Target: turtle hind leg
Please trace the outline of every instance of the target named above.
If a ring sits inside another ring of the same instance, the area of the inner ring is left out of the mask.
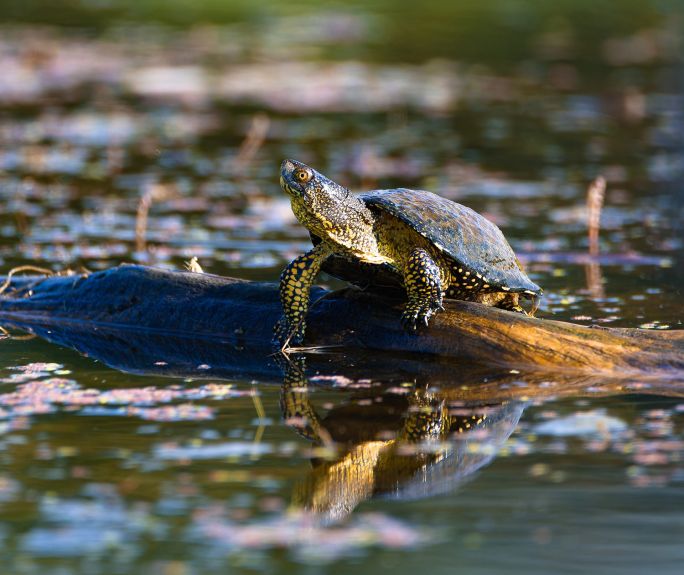
[[[302,342],[305,331],[305,320],[309,305],[309,293],[314,280],[318,274],[323,263],[330,253],[329,249],[324,243],[320,243],[315,248],[293,260],[282,272],[280,280],[280,297],[283,310],[283,315],[274,328],[273,344],[283,349],[290,343],[297,345]]]
[[[494,306],[502,309],[517,312],[532,317],[534,317],[539,305],[541,294],[529,291],[518,293],[510,293],[512,292],[503,293],[501,299]],[[529,311],[523,308],[520,304],[520,297],[523,297],[532,301],[531,309]]]
[[[525,315],[529,315],[527,311],[519,305],[519,293],[512,293],[508,292],[503,294],[501,298],[494,306],[498,308],[519,313],[521,313]]]
[[[530,311],[528,313],[529,316],[534,317],[539,308],[540,303],[541,299],[541,292],[526,291],[524,293],[526,298],[528,298],[532,302]]]
[[[415,332],[419,324],[428,325],[429,319],[436,311],[442,309],[443,297],[439,267],[425,249],[417,248],[410,255],[404,269],[404,283],[408,297],[408,301],[401,318],[402,325],[408,332]]]

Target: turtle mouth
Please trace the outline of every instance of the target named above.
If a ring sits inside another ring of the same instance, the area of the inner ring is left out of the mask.
[[[283,190],[290,195],[295,196],[302,196],[302,191],[290,183],[289,179],[284,175],[280,175],[280,185]]]
[[[291,195],[300,196],[304,193],[303,186],[294,179],[294,174],[298,167],[298,163],[288,159],[284,159],[281,165],[280,172],[280,185],[284,191]]]

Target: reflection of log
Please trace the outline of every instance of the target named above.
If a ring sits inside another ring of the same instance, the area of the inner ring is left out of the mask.
[[[536,319],[467,302],[448,301],[446,311],[433,318],[430,328],[415,336],[405,334],[398,323],[400,302],[388,302],[374,295],[353,289],[330,294],[316,304],[310,312],[307,344],[436,354],[513,367],[528,366],[617,375],[652,374],[661,377],[684,378],[684,333],[627,329],[594,329],[562,322]],[[276,285],[184,272],[171,272],[138,266],[123,266],[85,276],[53,277],[33,283],[18,278],[0,298],[0,319],[23,325],[55,325],[76,322],[82,330],[86,325],[117,326],[148,330],[159,335],[170,333],[219,338],[232,348],[268,349],[273,324],[280,314]],[[317,288],[312,295],[314,299],[326,293]]]

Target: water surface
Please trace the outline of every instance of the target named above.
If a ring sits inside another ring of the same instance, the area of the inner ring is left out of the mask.
[[[285,264],[310,244],[277,184],[277,168],[283,156],[300,159],[355,190],[400,186],[429,189],[482,211],[502,228],[535,282],[546,288],[539,316],[587,324],[681,330],[684,192],[681,42],[675,2],[625,2],[619,14],[605,3],[488,2],[449,4],[431,1],[420,11],[404,2],[330,9],[265,3],[261,11],[236,3],[230,10],[202,1],[192,16],[177,6],[156,17],[155,3],[46,11],[36,2],[10,3],[0,40],[0,261],[4,274],[17,265],[98,270],[129,261],[180,269],[193,256],[210,273],[274,281]],[[12,330],[0,343],[0,551],[4,574],[84,574],[335,573],[430,570],[440,573],[679,573],[684,556],[684,401],[681,383],[659,380],[574,379],[557,373],[520,372],[427,358],[355,353],[315,354],[283,366],[266,357],[255,373],[237,377],[234,366],[187,361],[182,372],[149,356],[145,365],[105,362]],[[598,258],[588,258],[586,187],[599,174],[608,180]],[[136,237],[136,216],[143,196],[151,202],[145,233]],[[168,341],[187,351],[192,343]],[[302,412],[317,425],[303,425]]]

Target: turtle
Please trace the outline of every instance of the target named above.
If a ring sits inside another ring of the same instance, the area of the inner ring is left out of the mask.
[[[427,326],[431,317],[443,308],[444,298],[472,301],[516,312],[527,313],[518,303],[521,296],[533,300],[533,315],[543,290],[529,278],[500,229],[493,223],[472,209],[428,191],[402,188],[371,191],[356,195],[305,164],[287,158],[280,166],[280,186],[289,195],[294,215],[309,231],[314,247],[291,262],[281,274],[279,292],[284,314],[274,327],[274,343],[284,349],[290,344],[299,345],[303,341],[310,289],[321,268],[336,276],[356,284],[381,285],[384,280],[401,286],[408,299],[400,319],[405,330],[414,334],[421,325]]]

